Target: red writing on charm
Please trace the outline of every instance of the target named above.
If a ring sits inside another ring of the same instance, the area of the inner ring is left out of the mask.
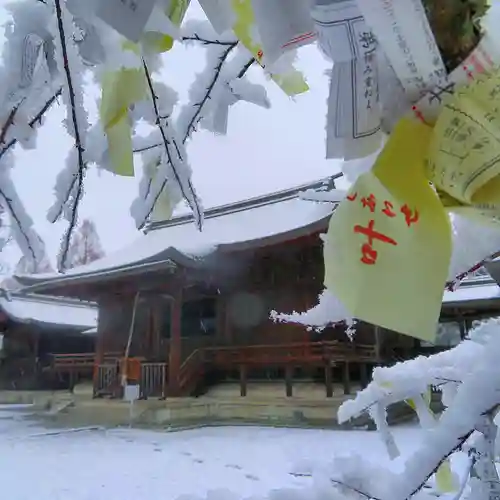
[[[357,192],[353,193],[352,194],[347,196],[347,200],[351,201],[355,201],[357,197]]]
[[[362,197],[361,201],[363,208],[369,207],[370,212],[374,213],[376,206],[376,200],[375,195],[371,194],[367,197]]]
[[[394,207],[392,202],[388,201],[384,201],[384,207],[385,207],[382,211],[384,214],[391,218],[396,216],[396,214],[394,211]]]
[[[406,204],[401,207],[401,213],[405,216],[405,220],[408,227],[417,222],[418,222],[419,218],[419,214],[417,210],[413,211],[410,208],[407,204]]]
[[[427,125],[427,123],[423,114],[417,107],[418,106],[413,105],[412,108],[412,110],[416,118],[421,122]]]
[[[367,227],[359,225],[354,225],[354,232],[366,236],[368,240],[367,242],[363,244],[361,248],[362,254],[360,261],[365,264],[370,265],[376,264],[378,253],[373,247],[373,244],[375,240],[390,244],[396,246],[397,242],[393,239],[379,232],[374,229],[375,220],[371,219]]]

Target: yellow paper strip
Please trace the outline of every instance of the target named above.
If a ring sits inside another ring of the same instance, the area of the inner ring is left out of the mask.
[[[466,87],[457,91],[453,97],[444,105],[435,125],[433,136],[429,149],[428,166],[427,170],[429,178],[437,187],[462,204],[469,205],[493,205],[500,206],[500,106],[495,106],[495,102],[500,96],[500,70],[479,76]]]
[[[168,51],[173,47],[174,42],[173,38],[168,35],[165,35],[161,33],[153,32],[145,32],[141,40],[141,41],[146,47],[150,48],[156,52],[160,52],[160,53]],[[190,0],[172,0],[170,5],[169,10],[166,14],[170,19],[174,25],[180,26],[184,18],[190,2]]]
[[[254,28],[254,15],[251,3],[251,0],[232,0],[232,4],[236,19],[233,30],[238,38],[251,53],[259,64],[264,68],[262,62],[263,56],[262,47],[253,40],[251,33]],[[291,72],[282,74],[270,74],[273,80],[289,96],[297,95],[308,91],[309,88],[302,74],[296,70],[292,70]]]
[[[354,317],[427,341],[434,341],[441,307],[442,295],[445,286],[451,252],[451,230],[449,218],[438,197],[425,177],[424,158],[433,130],[422,123],[405,119],[398,124],[372,170],[360,176],[345,199],[332,215],[324,248],[325,284],[340,300]]]
[[[99,112],[102,125],[108,140],[108,149],[112,167],[116,174],[124,176],[134,176],[131,131],[128,116],[128,112],[130,105],[143,99],[146,94],[146,81],[142,69],[123,69],[115,72],[109,72],[104,75],[102,83],[102,97]]]

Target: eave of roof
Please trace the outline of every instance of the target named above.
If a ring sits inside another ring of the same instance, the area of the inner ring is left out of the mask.
[[[97,326],[97,319],[98,311],[97,304],[73,299],[32,294],[25,294],[21,292],[10,292],[0,288],[0,308],[9,319],[17,323],[26,324],[35,324],[43,328],[71,330],[81,332]]]
[[[182,252],[172,246],[153,252],[142,259],[135,259],[120,265],[112,265],[112,256],[100,260],[106,262],[106,265],[96,269],[92,264],[82,267],[80,272],[69,272],[65,274],[47,275],[15,276],[17,280],[25,286],[24,291],[47,291],[56,287],[74,284],[94,283],[148,272],[158,269],[174,268],[178,266],[193,268],[202,268],[204,264],[206,255],[210,255],[249,248],[272,245],[325,229],[333,208],[330,204],[328,209],[323,210],[317,217],[310,220],[305,219],[305,224],[274,234],[265,234],[261,237],[252,237],[229,242],[216,242],[212,248],[208,248],[205,255],[190,255],[189,248],[187,252]],[[298,201],[298,194],[307,189],[318,189],[327,185],[333,179],[328,179],[245,201],[208,210],[205,215],[206,220],[216,219],[223,220],[224,216],[231,216],[256,209],[263,209],[288,202]],[[192,216],[179,216],[170,221],[151,223],[147,230],[145,238],[151,233],[171,228],[176,231],[192,222]],[[263,226],[269,221],[263,220]],[[160,248],[156,240],[154,245]],[[294,214],[289,214],[292,221]],[[306,204],[313,202],[302,202]]]

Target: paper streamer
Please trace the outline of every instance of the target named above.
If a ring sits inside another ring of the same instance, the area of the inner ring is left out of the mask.
[[[351,189],[348,196],[332,215],[324,248],[325,286],[335,294],[353,316],[365,321],[430,342],[434,341],[441,308],[442,294],[445,287],[451,252],[451,229],[448,215],[426,177],[423,153],[428,149],[433,129],[415,121],[404,119],[397,125],[371,171],[361,175]]]
[[[150,217],[151,221],[163,221],[170,220],[172,216],[174,208],[177,203],[172,203],[172,199],[169,195],[167,187],[166,185],[159,195],[157,199]],[[157,174],[160,158],[156,158],[144,165],[146,175],[151,179],[155,179]]]
[[[314,29],[314,24],[311,18],[309,3],[302,0],[251,0],[255,23],[258,30],[263,52],[263,64],[269,65],[274,63],[286,52],[314,42],[317,38]]]
[[[492,105],[500,95],[500,69],[487,74],[479,75],[465,88],[457,89],[454,95],[443,104],[442,110],[434,127],[434,131],[428,154],[427,174],[430,181],[441,191],[444,204],[452,211],[468,216],[479,217],[496,224],[500,223],[500,143],[498,139],[500,127],[500,108]]]
[[[129,108],[133,103],[143,100],[147,94],[146,80],[142,69],[121,69],[120,71],[104,73],[102,84],[102,96],[99,110],[101,123],[106,134],[108,142],[108,152],[111,165],[117,175],[134,176],[133,150],[128,112]]]
[[[409,101],[415,102],[429,90],[446,82],[447,72],[443,62],[423,6],[421,0],[357,0],[357,5],[367,24],[372,31],[406,92]]]
[[[259,64],[265,69],[267,68],[263,61],[264,55],[261,45],[255,38],[255,20],[252,5],[252,0],[232,0],[232,5],[236,18],[233,28],[234,33],[242,43],[251,53]],[[270,75],[273,80],[287,95],[292,96],[307,92],[309,88],[302,74],[292,67],[289,71],[277,73],[270,72]]]
[[[431,408],[431,390],[414,399],[410,399],[406,401],[409,406],[417,412],[421,426],[425,428],[431,428],[437,424],[437,420],[435,415]],[[453,474],[449,458],[442,462],[437,471],[435,477],[437,490],[442,494],[457,492],[459,489],[459,482],[455,474]]]
[[[492,38],[486,34],[475,49],[463,62],[460,67],[458,67],[450,74],[446,84],[436,86],[413,106],[410,111],[411,115],[418,120],[429,125],[434,125],[443,107],[443,103],[451,97],[456,90],[464,87],[474,80],[480,74],[490,71],[500,63],[500,54],[499,49],[493,42]]]
[[[142,35],[147,22],[153,10],[155,4],[155,0],[108,0],[97,2],[96,15],[119,33],[132,42],[138,42]]]
[[[373,35],[367,26],[354,0],[341,2],[332,1],[327,5],[316,5],[312,10],[312,16],[315,21],[319,44],[324,52],[332,58],[334,64],[331,74],[330,90],[329,94],[326,131],[326,158],[351,160],[365,157],[377,151],[381,144],[382,139],[378,79],[377,44]]]
[[[235,16],[231,4],[232,0],[198,0],[200,5],[212,26],[217,33],[220,34],[232,28],[235,21]]]
[[[169,6],[165,10],[163,15],[158,6],[156,6],[147,24],[141,37],[140,41],[144,49],[160,53],[171,50],[173,46],[175,36],[178,36],[178,29],[184,18],[191,0],[170,0]],[[157,22],[154,21],[154,16],[159,18]],[[161,29],[162,25],[165,28]]]

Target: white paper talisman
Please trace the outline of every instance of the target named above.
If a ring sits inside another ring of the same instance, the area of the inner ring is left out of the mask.
[[[308,1],[300,0],[252,0],[252,5],[255,21],[263,51],[263,64],[270,65],[277,61],[285,52],[313,43],[316,39],[316,33],[310,11],[310,5]]]
[[[96,15],[126,38],[133,42],[138,42],[142,34],[155,5],[155,0],[103,0],[97,3]]]

